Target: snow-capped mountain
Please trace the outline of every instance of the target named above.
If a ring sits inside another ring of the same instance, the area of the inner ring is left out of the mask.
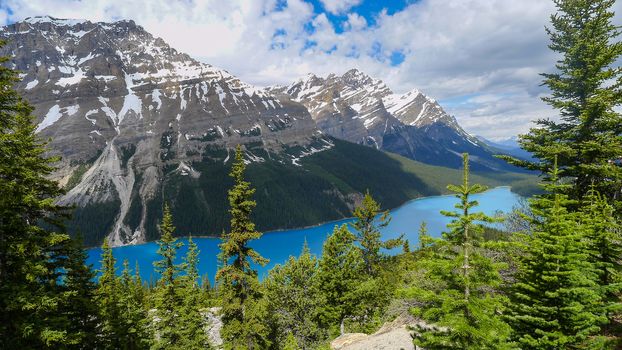
[[[10,57],[5,64],[21,72],[17,89],[35,108],[39,136],[50,140],[51,153],[62,156],[55,176],[68,192],[59,202],[77,205],[70,227],[82,233],[87,244],[98,244],[106,238],[112,245],[134,244],[158,238],[157,224],[165,201],[171,205],[181,235],[217,235],[227,227],[226,190],[231,183],[227,174],[234,146],[242,145],[251,180],[257,184],[258,213],[256,218],[259,229],[298,227],[348,216],[364,191],[370,188],[385,206],[397,206],[413,196],[439,193],[386,154],[371,148],[387,150],[429,163],[457,167],[461,164],[459,153],[467,150],[480,168],[490,169],[497,167],[480,142],[468,135],[436,102],[417,91],[397,96],[382,82],[354,69],[341,76],[318,77],[311,75],[289,86],[259,89],[245,83],[229,73],[179,52],[131,21],[109,23],[35,17],[0,28],[0,39],[8,43],[0,49],[0,56]],[[369,146],[351,145],[333,137]],[[388,172],[378,177],[378,168]]]
[[[364,144],[403,155],[413,159],[435,164],[457,167],[461,165],[460,154],[468,151],[476,164],[476,168],[492,170],[507,167],[504,163],[493,157],[486,145],[464,131],[454,117],[445,112],[438,102],[415,89],[403,94],[394,94],[382,80],[375,79],[356,69],[351,69],[341,76],[331,74],[324,78],[310,74],[287,86],[268,87],[267,91],[279,95],[287,95],[306,106],[320,129],[327,134],[352,142]]]
[[[89,21],[35,17],[0,28],[0,37],[9,43],[0,50],[0,55],[10,56],[9,66],[21,71],[18,89],[34,107],[39,123],[37,131],[43,138],[51,138],[50,148],[62,157],[58,176],[62,184],[70,183],[73,187],[61,201],[85,207],[111,202],[119,203],[120,209],[111,229],[110,242],[115,245],[145,241],[145,226],[148,214],[147,206],[132,208],[138,197],[143,204],[156,197],[166,172],[195,177],[200,175],[191,165],[207,158],[225,163],[230,159],[230,150],[237,144],[254,145],[256,149],[278,153],[282,156],[281,161],[296,164],[302,156],[331,148],[333,144],[315,128],[315,124],[304,106],[285,98],[277,98],[241,81],[224,70],[199,62],[167,45],[163,40],[154,37],[132,21],[120,21],[112,23],[93,23]],[[265,161],[265,154],[258,154],[250,147],[245,147],[246,160],[258,162]],[[128,225],[129,215],[137,216],[138,225]],[[281,152],[285,149],[296,148],[296,152]]]

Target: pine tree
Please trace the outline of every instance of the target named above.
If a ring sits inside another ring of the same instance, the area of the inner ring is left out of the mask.
[[[442,240],[434,240],[431,254],[425,255],[418,263],[426,269],[426,278],[441,284],[439,290],[426,290],[414,285],[410,293],[424,303],[423,307],[414,310],[434,327],[419,327],[415,333],[415,344],[427,349],[505,349],[510,347],[507,341],[510,329],[500,317],[499,313],[503,308],[504,299],[494,292],[501,284],[499,273],[500,266],[485,255],[482,236],[483,229],[482,223],[493,222],[494,219],[480,212],[471,212],[479,203],[470,197],[487,189],[479,184],[470,185],[468,155],[464,154],[464,172],[462,185],[449,185],[448,189],[456,194],[460,201],[455,205],[456,211],[444,211],[440,213],[453,219],[448,225],[450,231],[443,234]]]
[[[564,194],[557,193],[552,196],[544,195],[532,200],[531,207],[536,219],[532,223],[532,234],[524,237],[526,244],[519,258],[519,270],[515,277],[516,280],[510,291],[511,302],[507,318],[513,329],[513,338],[518,342],[520,349],[564,349],[585,347],[587,337],[597,332],[604,318],[597,307],[600,303],[600,297],[595,280],[597,275],[593,264],[590,260],[578,213],[568,211],[566,207],[571,203]],[[561,192],[557,169],[555,163],[549,177],[551,182],[544,186],[550,192]]]
[[[119,282],[116,276],[116,260],[110,247],[105,240],[102,247],[101,273],[98,284],[97,295],[101,319],[100,330],[103,340],[103,345],[105,349],[121,349],[123,345],[122,340],[122,335],[124,331],[120,316],[121,312],[118,301],[120,297],[119,294]]]
[[[96,299],[96,293],[97,287],[94,281],[96,275],[91,265],[87,266],[86,261],[87,255],[82,246],[82,239],[79,237],[71,241],[72,242],[67,253],[67,269],[64,275],[64,285],[67,291],[68,295],[63,309],[68,321],[67,330],[68,348],[81,349],[92,349],[97,348],[98,342],[98,324],[100,323],[99,308]]]
[[[622,309],[622,301],[620,297],[622,289],[622,263],[619,259],[622,255],[622,227],[619,223],[619,219],[614,216],[614,208],[593,188],[585,197],[582,207],[583,226],[587,240],[587,249],[589,253],[589,259],[594,265],[596,269],[598,287],[601,298],[601,303],[600,307],[606,315],[608,324],[604,329],[611,329],[616,320],[617,316]]]
[[[283,350],[298,350],[305,349],[300,347],[299,346],[295,337],[292,333],[288,333],[285,339]]]
[[[381,239],[381,235],[380,230],[388,225],[390,221],[389,211],[381,211],[381,207],[372,197],[368,190],[360,206],[356,207],[353,213],[355,220],[350,226],[356,231],[356,239],[361,247],[361,254],[364,264],[366,273],[370,276],[377,276],[379,266],[384,257],[381,251],[382,248],[387,249],[392,249],[402,244],[402,238],[389,240],[384,243]]]
[[[47,150],[44,143],[36,136],[32,107],[23,100],[13,88],[18,81],[17,72],[5,67],[8,57],[0,57],[0,194],[0,283],[0,348],[47,347],[62,347],[67,341],[67,329],[59,328],[66,324],[58,318],[63,311],[58,309],[65,303],[66,295],[54,278],[65,266],[61,266],[68,260],[53,256],[58,248],[65,249],[70,239],[61,224],[65,208],[57,205],[53,199],[63,193],[56,182],[48,179],[53,170],[52,164],[59,159],[46,157]],[[5,42],[0,41],[0,48]]]
[[[168,205],[165,204],[163,212],[163,218],[159,227],[161,235],[158,241],[159,248],[157,252],[161,256],[161,260],[154,262],[155,271],[160,274],[160,278],[157,283],[155,294],[155,307],[158,319],[155,323],[155,329],[158,340],[154,346],[157,349],[168,349],[180,347],[181,337],[179,326],[180,314],[182,304],[180,294],[177,278],[183,267],[174,264],[178,249],[183,245],[174,236],[175,227],[173,225],[173,218]]]
[[[318,287],[319,293],[322,298],[323,307],[321,311],[322,326],[333,330],[338,327],[338,333],[342,335],[345,331],[345,322],[357,316],[361,307],[357,288],[363,278],[364,268],[360,251],[355,244],[356,237],[349,231],[346,225],[336,226],[332,234],[324,243],[322,256],[319,262]]]
[[[430,246],[433,240],[432,239],[429,235],[428,232],[427,228],[427,224],[426,222],[422,222],[419,229],[418,234],[419,246],[419,250],[422,250]]]
[[[404,240],[402,247],[402,252],[405,254],[407,254],[411,252],[409,241],[407,238],[406,240]]]
[[[314,348],[317,343],[325,337],[318,324],[318,313],[321,306],[317,288],[318,264],[317,258],[313,256],[305,242],[301,255],[297,259],[291,256],[285,264],[276,266],[270,270],[268,277],[265,282],[269,313],[277,319],[278,337],[277,341],[291,338],[289,346],[293,348],[305,350]],[[287,341],[283,347],[287,349]]]
[[[183,291],[183,304],[181,310],[181,315],[178,326],[181,330],[181,340],[180,347],[184,349],[207,349],[209,346],[207,336],[205,332],[205,321],[201,312],[204,302],[202,298],[203,294],[198,282],[199,274],[198,275],[199,251],[197,246],[190,237],[188,241],[188,251],[185,260],[185,271]]]
[[[261,315],[261,303],[257,303],[261,297],[261,292],[256,270],[251,267],[251,263],[264,265],[269,261],[247,245],[250,241],[261,237],[261,233],[256,230],[251,218],[251,214],[256,204],[251,198],[255,191],[249,182],[244,180],[245,165],[241,147],[238,145],[230,175],[234,180],[234,185],[228,192],[231,219],[229,232],[223,236],[223,241],[220,245],[220,258],[222,265],[218,271],[216,277],[222,302],[221,317],[223,324],[221,336],[227,349],[256,349],[266,347],[266,327],[262,324]]]
[[[150,333],[148,331],[148,321],[142,293],[142,287],[139,281],[134,278],[131,273],[127,258],[123,263],[123,268],[120,279],[119,290],[120,290],[118,303],[120,311],[120,321],[122,324],[122,334],[119,335],[124,349],[132,350],[145,349],[149,348]]]
[[[560,112],[561,122],[545,119],[537,120],[537,127],[521,137],[520,145],[539,159],[538,163],[508,159],[514,164],[546,173],[551,168],[554,156],[558,158],[559,177],[573,179],[574,186],[566,188],[570,198],[580,199],[589,191],[591,184],[595,184],[597,190],[608,199],[619,198],[622,187],[622,167],[615,164],[622,159],[622,117],[614,110],[622,103],[622,70],[614,65],[622,53],[622,43],[614,40],[620,33],[620,29],[612,23],[614,13],[610,10],[616,0],[555,0],[558,12],[551,16],[552,28],[546,28],[551,40],[549,47],[562,56],[556,64],[557,73],[545,74],[543,84],[551,90],[551,96],[542,99]]]

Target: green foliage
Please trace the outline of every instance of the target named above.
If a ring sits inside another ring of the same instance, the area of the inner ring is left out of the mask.
[[[596,282],[597,273],[594,265],[590,260],[586,241],[583,235],[584,229],[578,213],[569,212],[566,207],[572,203],[565,195],[558,193],[553,196],[539,196],[530,203],[536,217],[532,223],[533,231],[531,235],[523,238],[525,244],[519,258],[519,270],[515,277],[515,283],[511,286],[510,297],[512,302],[507,317],[513,328],[513,337],[522,349],[552,349],[585,347],[587,338],[599,331],[599,325],[607,319],[597,305],[601,304]],[[557,169],[555,166],[549,177],[551,182],[545,186],[548,191],[559,190]]]
[[[148,329],[148,321],[142,283],[138,277],[132,278],[128,261],[124,261],[124,267],[120,278],[116,276],[115,260],[111,248],[104,241],[102,259],[102,268],[97,291],[97,297],[101,321],[99,325],[99,332],[102,348],[107,349],[126,349],[130,350],[149,349],[151,335]]]
[[[121,330],[122,331],[121,338],[123,349],[148,349],[150,344],[151,335],[148,329],[148,318],[145,306],[144,293],[142,283],[136,275],[132,277],[128,261],[124,259],[123,268],[119,282],[118,303],[120,312]]]
[[[154,266],[160,277],[157,284],[156,291],[155,307],[158,319],[154,324],[155,331],[159,338],[153,348],[162,349],[179,348],[181,341],[180,326],[179,322],[181,317],[179,313],[182,303],[177,278],[182,268],[175,264],[175,260],[177,251],[182,245],[173,235],[175,228],[173,225],[173,219],[168,205],[165,205],[163,218],[160,226],[161,236],[158,242],[159,248],[157,253],[161,256],[161,260],[154,262]]]
[[[199,249],[190,236],[188,243],[188,251],[185,260],[185,275],[182,280],[183,284],[183,290],[182,288],[183,298],[182,305],[180,309],[180,318],[178,326],[181,331],[181,336],[180,349],[205,349],[210,348],[205,330],[205,321],[201,311],[207,296],[200,287],[198,283],[199,276],[197,267],[199,260]]]
[[[359,315],[361,306],[357,288],[362,279],[363,267],[360,249],[354,244],[356,238],[348,229],[345,224],[340,227],[336,226],[333,232],[324,243],[322,256],[319,262],[318,287],[323,306],[320,317],[322,326],[330,330],[331,334],[343,334],[345,330],[345,322],[349,319],[353,319]]]
[[[66,271],[64,275],[64,286],[66,298],[61,311],[66,315],[67,323],[66,327],[67,331],[67,348],[77,349],[92,348],[96,348],[98,344],[98,325],[100,321],[99,314],[99,308],[95,300],[96,286],[95,281],[95,272],[85,263],[87,255],[82,246],[80,238],[71,241],[66,254],[67,260]]]
[[[372,277],[377,276],[378,270],[380,264],[387,255],[381,252],[382,248],[387,249],[391,249],[403,244],[402,238],[390,240],[385,242],[381,241],[381,236],[380,229],[386,227],[390,222],[390,217],[388,211],[381,212],[381,207],[372,197],[367,190],[361,205],[355,208],[353,213],[355,220],[351,225],[356,232],[356,239],[360,245],[365,272]]]
[[[79,164],[77,168],[73,171],[70,177],[65,186],[65,190],[69,191],[81,182],[83,176],[90,167],[91,163],[81,163],[83,164]]]
[[[0,284],[0,348],[49,347],[61,347],[68,342],[68,330],[64,328],[66,319],[61,310],[69,295],[76,293],[58,285],[61,270],[68,268],[68,260],[65,254],[69,244],[69,238],[61,224],[64,208],[55,204],[54,198],[63,193],[56,182],[48,180],[53,170],[52,164],[59,159],[47,157],[45,144],[36,136],[32,108],[17,93],[13,87],[18,82],[17,73],[6,67],[7,57],[0,57],[0,194]],[[4,42],[0,40],[0,46],[4,46]]]
[[[266,335],[267,329],[262,321],[265,305],[260,302],[261,292],[256,270],[252,269],[251,262],[264,265],[269,261],[247,245],[249,241],[260,238],[262,234],[256,230],[251,218],[252,211],[256,204],[251,198],[255,191],[248,182],[244,180],[244,174],[246,167],[240,145],[236,150],[235,158],[230,175],[234,180],[234,185],[229,191],[229,212],[231,216],[230,231],[223,236],[223,241],[220,245],[220,258],[222,265],[218,271],[216,277],[222,302],[221,318],[223,323],[221,334],[226,349],[251,349],[266,348]]]
[[[415,296],[424,306],[416,308],[412,311],[432,325],[420,326],[415,331],[415,344],[428,349],[505,349],[510,347],[507,341],[511,329],[500,317],[500,313],[503,309],[505,299],[493,292],[501,283],[499,272],[501,266],[487,257],[484,251],[482,234],[483,230],[481,223],[491,222],[495,220],[479,212],[474,213],[470,210],[478,205],[477,201],[471,200],[471,195],[482,192],[487,188],[478,184],[470,185],[469,178],[468,155],[464,154],[464,172],[462,185],[449,185],[448,189],[454,192],[461,201],[455,205],[456,211],[442,211],[443,215],[453,218],[452,222],[448,224],[449,232],[444,233],[442,238],[432,242],[432,252],[424,255],[418,263],[425,269],[425,278],[433,281],[422,285],[437,286],[433,289],[424,288],[420,285],[411,286],[409,290],[403,291],[406,295]],[[426,248],[430,240],[423,225],[421,232],[422,249]]]
[[[321,300],[318,296],[318,262],[316,257],[311,254],[306,243],[302,252],[297,259],[291,256],[285,264],[276,266],[270,270],[268,277],[264,283],[266,291],[265,297],[268,303],[268,312],[275,320],[276,330],[275,343],[281,343],[283,349],[313,349],[319,341],[324,339],[326,335],[319,325],[319,311],[322,306]]]
[[[119,292],[119,282],[116,276],[116,270],[115,266],[116,260],[107,241],[104,241],[102,248],[101,272],[97,293],[97,297],[101,318],[100,329],[103,339],[103,347],[106,349],[121,349],[123,344],[121,335],[124,331],[120,316],[121,312],[118,302]]]
[[[572,179],[573,186],[567,188],[566,194],[575,199],[581,199],[593,184],[600,193],[611,199],[622,189],[622,168],[614,163],[622,157],[622,118],[614,109],[622,103],[621,76],[622,71],[614,65],[622,53],[622,44],[614,40],[620,35],[620,29],[612,23],[614,14],[611,10],[615,0],[554,0],[558,11],[551,16],[552,27],[546,29],[551,41],[549,47],[561,56],[556,65],[557,73],[544,74],[544,83],[551,91],[551,95],[542,99],[560,112],[561,118],[559,122],[548,119],[537,120],[537,126],[521,137],[521,147],[532,153],[540,161],[532,162],[510,159],[511,163],[531,169],[540,170],[544,175],[552,166],[554,157],[558,157],[559,173],[562,178]]]
[[[585,198],[581,210],[584,235],[587,240],[587,249],[589,253],[589,259],[595,266],[601,305],[599,306],[607,317],[606,329],[610,329],[617,321],[617,317],[622,308],[622,303],[620,296],[622,289],[622,264],[620,260],[622,253],[622,227],[618,219],[614,214],[614,209],[603,196],[594,189],[590,189]]]

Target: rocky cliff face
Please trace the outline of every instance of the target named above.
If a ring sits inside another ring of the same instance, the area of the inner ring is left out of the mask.
[[[143,242],[146,238],[147,206],[143,205],[140,211],[137,225],[128,225],[128,218],[133,202],[138,198],[145,204],[156,196],[164,178],[173,173],[191,177],[201,176],[191,165],[207,159],[228,163],[233,145],[244,144],[280,156],[280,161],[294,163],[305,154],[327,149],[333,145],[317,129],[305,107],[283,96],[279,98],[246,84],[225,71],[197,61],[167,45],[163,40],[154,37],[132,21],[104,23],[37,17],[0,28],[0,37],[9,43],[0,50],[0,55],[10,56],[9,66],[22,72],[18,88],[34,108],[39,123],[37,131],[42,137],[51,139],[50,148],[63,157],[57,176],[61,183],[73,186],[60,202],[77,204],[81,207],[111,203],[119,207],[112,224],[109,239],[113,245]],[[249,147],[244,147],[248,162],[261,162],[266,160]],[[283,152],[296,146],[298,152]]]
[[[446,113],[436,101],[415,89],[404,94],[394,94],[382,81],[375,79],[356,69],[352,69],[341,76],[332,74],[323,79],[311,74],[287,86],[268,87],[267,91],[281,96],[286,95],[306,106],[320,129],[327,134],[352,142],[363,144],[403,155],[413,159],[433,164],[460,167],[460,153],[469,152],[480,170],[496,170],[508,167],[503,163],[494,158],[490,149],[482,142],[465,132],[459,125],[454,117]]]

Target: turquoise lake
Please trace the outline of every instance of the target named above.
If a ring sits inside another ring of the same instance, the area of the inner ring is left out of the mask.
[[[392,222],[382,230],[383,239],[396,238],[403,234],[409,241],[411,247],[416,247],[418,242],[418,231],[420,224],[425,220],[430,235],[438,237],[446,229],[446,225],[450,220],[440,214],[440,210],[451,210],[458,200],[452,195],[420,198],[410,201],[391,211]],[[350,218],[306,228],[267,232],[258,240],[253,241],[250,245],[266,258],[270,259],[270,263],[264,267],[257,266],[260,278],[266,275],[268,270],[276,264],[283,263],[291,256],[298,256],[306,239],[312,254],[321,255],[323,241],[332,231],[335,226],[351,222]],[[159,259],[157,252],[158,246],[154,241],[146,244],[113,248],[113,253],[116,259],[119,273],[124,259],[128,259],[132,268],[138,263],[143,281],[155,281],[158,277],[153,268],[153,262]],[[510,191],[510,187],[497,187],[473,197],[480,202],[476,210],[492,215],[496,212],[510,212],[517,203],[520,197]],[[200,258],[199,271],[201,275],[207,274],[213,283],[217,265],[218,245],[221,239],[215,238],[192,238],[200,250]],[[100,269],[101,248],[90,248],[88,252],[87,263],[92,264],[94,269]],[[178,258],[185,256],[187,239],[180,239],[185,244],[179,251]]]

